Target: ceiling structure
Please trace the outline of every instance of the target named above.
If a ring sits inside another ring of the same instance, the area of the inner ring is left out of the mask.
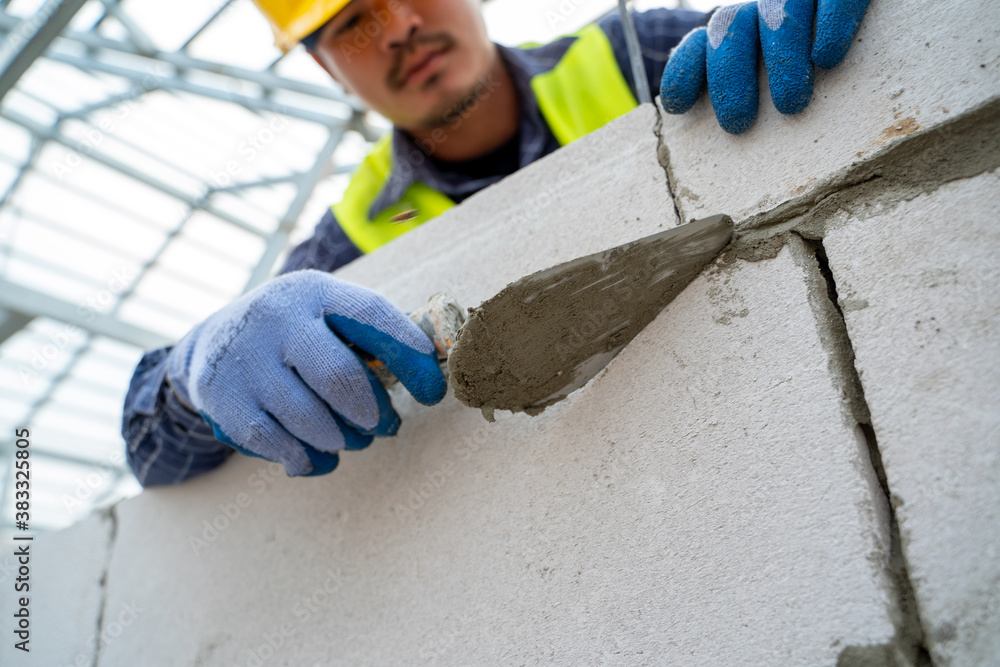
[[[44,2],[0,2],[0,418],[0,531],[13,531],[15,429],[30,427],[31,531],[53,530],[139,489],[125,463],[120,432],[121,407],[131,374],[143,351],[171,343],[207,315],[268,277],[290,242],[307,234],[342,188],[347,174],[386,125],[324,77],[306,78],[301,49],[285,55],[273,48],[266,25],[247,0],[226,0],[216,3],[121,3],[116,0],[48,0]],[[219,44],[238,44],[240,48],[220,49]]]

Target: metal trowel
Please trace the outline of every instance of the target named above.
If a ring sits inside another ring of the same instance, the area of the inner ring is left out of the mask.
[[[466,315],[452,297],[439,293],[410,317],[434,340],[442,364],[446,363],[456,397],[468,406],[480,408],[490,422],[496,409],[536,414],[580,388],[596,375],[721,252],[732,236],[731,218],[718,214],[552,267],[517,280]],[[395,380],[378,361],[368,361],[385,385]]]

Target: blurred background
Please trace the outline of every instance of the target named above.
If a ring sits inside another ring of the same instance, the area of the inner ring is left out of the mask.
[[[126,466],[120,428],[121,408],[132,372],[143,351],[174,342],[202,319],[273,273],[289,248],[309,235],[327,207],[339,199],[350,173],[388,123],[342,92],[300,47],[283,56],[273,45],[270,29],[249,0],[23,0],[0,0],[0,532],[3,539],[14,527],[13,463],[14,428],[31,430],[31,533],[62,528],[92,511],[142,491]],[[615,9],[615,0],[490,0],[483,7],[493,40],[506,44],[547,41],[572,31]],[[643,0],[633,7],[680,6],[708,10],[718,2]]]

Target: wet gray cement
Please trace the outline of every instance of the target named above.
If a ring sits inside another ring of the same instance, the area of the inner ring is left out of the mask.
[[[972,111],[928,129],[915,132],[868,159],[851,165],[802,197],[792,199],[770,210],[738,222],[733,242],[725,253],[724,262],[729,263],[736,260],[757,261],[770,259],[777,255],[792,233],[811,240],[821,240],[828,230],[850,220],[858,221],[877,215],[915,197],[932,192],[949,182],[969,178],[1000,168],[1000,101],[993,100]]]
[[[496,409],[536,414],[580,387],[596,374],[702,271],[730,241],[732,224],[727,216],[714,216],[527,276],[513,283],[469,313],[449,357],[449,370],[456,397],[467,405],[481,409],[490,422]]]

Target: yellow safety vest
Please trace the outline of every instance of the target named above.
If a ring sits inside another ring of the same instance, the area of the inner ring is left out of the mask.
[[[599,128],[636,107],[637,102],[619,68],[609,41],[601,28],[593,23],[576,33],[576,39],[553,69],[533,77],[530,82],[541,112],[560,145],[565,145]],[[392,171],[391,133],[378,141],[353,176],[341,201],[331,208],[344,232],[362,252],[368,253],[456,205],[449,197],[419,181],[411,185],[401,199],[372,219],[367,215]],[[389,219],[411,210],[415,211],[415,217],[405,221],[393,221]]]

